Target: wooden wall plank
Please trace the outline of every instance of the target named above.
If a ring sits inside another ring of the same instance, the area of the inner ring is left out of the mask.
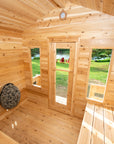
[[[22,46],[22,38],[12,37],[12,33],[9,37],[9,35],[4,36],[0,35],[0,85],[1,87],[7,83],[13,83],[21,90],[26,87],[25,83],[24,66],[24,56]]]
[[[114,49],[113,45],[114,37],[114,17],[109,15],[97,12],[93,12],[93,11],[90,13],[85,10],[86,12],[83,11],[84,14],[80,15],[70,16],[64,21],[62,21],[58,19],[56,10],[49,14],[50,17],[46,17],[40,21],[38,21],[36,25],[32,25],[30,28],[25,30],[23,36],[24,40],[24,44],[28,47],[30,46],[30,47],[38,45],[42,46],[41,50],[43,54],[42,55],[41,69],[43,78],[42,79],[42,83],[45,90],[48,90],[48,86],[47,81],[49,82],[48,77],[50,67],[48,67],[49,53],[49,47],[48,38],[50,38],[50,41],[59,42],[57,44],[60,48],[60,43],[59,45],[60,39],[59,40],[59,41],[56,39],[60,37],[62,42],[64,38],[64,44],[66,41],[65,39],[69,38],[69,41],[73,41],[73,36],[75,39],[78,35],[79,37],[79,45],[77,57],[76,75],[75,82],[73,100],[73,111],[74,115],[82,118],[85,110],[86,102],[89,101],[86,97],[87,95],[88,80],[91,57],[92,48],[108,48]],[[113,96],[114,91],[113,86],[114,86],[113,81],[114,74],[112,69],[109,81],[109,84],[111,87],[106,98],[107,99],[102,105],[111,102],[111,98],[113,102],[114,94]],[[78,8],[74,8],[74,11],[71,6],[71,10],[68,10],[70,15],[70,13],[75,15],[75,11],[78,11]],[[28,61],[28,65],[26,68],[27,76],[29,72],[29,63]],[[31,81],[28,75],[27,83]],[[89,5],[92,5],[92,1],[90,0],[89,1]],[[62,48],[67,47],[67,45],[63,46],[62,44],[61,46]],[[99,2],[97,0],[97,7]],[[95,103],[95,100],[91,102]],[[98,102],[100,106],[101,105],[102,104]],[[113,69],[114,69],[113,65],[112,68]],[[56,37],[55,39],[53,38]]]

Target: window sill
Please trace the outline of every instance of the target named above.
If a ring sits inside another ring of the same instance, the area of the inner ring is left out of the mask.
[[[33,84],[31,85],[38,88],[41,88],[41,86]]]
[[[88,101],[100,103],[102,104],[103,103],[103,99],[99,100],[101,99],[93,98],[86,98],[87,100]]]

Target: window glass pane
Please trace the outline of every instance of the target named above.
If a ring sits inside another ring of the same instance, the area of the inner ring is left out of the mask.
[[[87,97],[92,98],[99,99],[97,100],[102,100],[104,96],[106,85],[107,80],[108,72],[111,56],[112,50],[108,49],[93,49],[92,53],[92,57],[90,66],[89,81],[88,86],[88,90]]]
[[[68,70],[69,68],[69,63],[70,57],[69,59],[70,55],[70,49],[56,49],[56,67],[57,69],[61,69]]]
[[[66,105],[67,103],[67,95],[68,81],[68,75],[69,73],[68,72],[60,71],[56,71],[56,102],[58,102]]]
[[[40,70],[40,49],[38,48],[33,48],[35,49],[31,49],[31,54],[32,68],[32,74],[33,80],[33,84],[36,85],[40,86],[41,84]]]
[[[31,53],[32,67],[32,72],[33,76],[37,76],[35,75],[40,74],[40,49],[38,48],[33,48],[35,49],[31,49]]]

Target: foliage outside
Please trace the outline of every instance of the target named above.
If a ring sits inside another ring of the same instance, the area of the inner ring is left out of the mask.
[[[33,48],[35,49],[31,49],[31,56],[33,57],[38,54],[40,53],[40,52],[39,48]]]

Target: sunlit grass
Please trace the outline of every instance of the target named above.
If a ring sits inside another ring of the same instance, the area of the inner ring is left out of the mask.
[[[40,74],[40,58],[34,58],[36,59],[32,59],[32,73],[34,77],[36,74]]]
[[[100,82],[105,84],[106,82],[108,73],[109,65],[110,62],[91,62],[90,69],[89,80],[96,80],[100,81]]]

